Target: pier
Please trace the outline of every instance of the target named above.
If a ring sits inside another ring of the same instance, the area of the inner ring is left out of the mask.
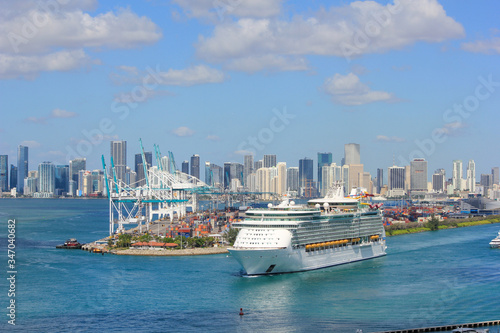
[[[410,333],[433,332],[442,332],[451,331],[457,328],[477,328],[486,327],[486,328],[491,326],[500,325],[500,320],[493,320],[491,321],[486,321],[473,323],[469,323],[456,325],[449,325],[429,327],[422,328],[406,329],[389,331],[377,332],[378,333]]]

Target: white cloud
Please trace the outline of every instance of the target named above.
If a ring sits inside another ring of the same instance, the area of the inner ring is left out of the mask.
[[[381,53],[411,45],[419,41],[434,43],[465,36],[463,26],[447,15],[442,6],[435,0],[401,0],[396,2],[399,5],[389,4],[385,6],[372,1],[357,1],[343,7],[333,7],[328,10],[321,9],[309,17],[295,16],[288,20],[277,18],[250,18],[246,17],[216,25],[211,36],[201,36],[196,46],[198,56],[211,62],[222,63],[236,63],[245,59],[268,62],[271,57],[285,56],[296,57],[307,55],[326,55],[350,58],[371,53]],[[253,64],[254,69],[260,67]]]
[[[174,0],[173,2],[179,5],[189,17],[210,18],[208,19],[223,21],[228,16],[253,17],[266,17],[278,15],[281,10],[281,4],[284,0],[249,0],[245,1],[241,0],[224,0],[218,1],[196,0]]]
[[[153,98],[165,96],[173,96],[174,93],[164,90],[155,90],[141,89],[139,93],[123,92],[116,95],[115,96],[114,100],[119,103],[139,103],[146,102]]]
[[[196,132],[188,127],[182,126],[172,131],[173,134],[179,137],[184,137],[191,136]]]
[[[226,78],[223,72],[213,68],[203,65],[198,65],[187,69],[179,70],[170,69],[166,72],[159,73],[160,83],[164,85],[185,86],[190,86],[199,84],[212,83],[218,83],[223,82]]]
[[[224,66],[230,70],[234,70],[252,73],[263,70],[292,71],[300,71],[309,69],[306,59],[302,57],[288,56],[283,56],[268,54],[269,55],[243,57],[231,60]]]
[[[466,127],[466,124],[460,121],[455,121],[457,122],[446,123],[440,130],[444,133],[448,135],[458,134],[456,133],[461,129]]]
[[[220,137],[216,135],[208,135],[206,138],[207,140],[212,141],[220,141]]]
[[[475,42],[462,43],[461,48],[466,51],[477,53],[492,54],[500,54],[500,37],[492,37],[491,39],[475,41]]]
[[[334,102],[346,105],[360,105],[380,101],[392,101],[396,99],[392,94],[382,91],[373,91],[366,85],[359,80],[359,77],[352,73],[350,73],[344,76],[340,74],[336,74],[332,77],[326,79],[322,89],[331,96]]]
[[[20,145],[27,146],[30,148],[37,148],[41,146],[41,144],[39,142],[31,140],[21,141]]]
[[[41,124],[45,124],[47,119],[44,117],[29,117],[25,119],[25,122],[32,123]]]
[[[394,136],[390,137],[383,135],[377,135],[376,139],[378,140],[376,141],[389,142],[404,142],[405,140],[406,139]]]
[[[34,79],[40,72],[51,71],[68,71],[73,70],[91,63],[92,62],[89,57],[85,54],[83,50],[75,50],[73,51],[61,51],[40,56],[24,56],[16,55],[0,54],[0,79],[5,79],[18,78],[22,77],[26,79]]]
[[[53,109],[50,115],[53,118],[69,118],[76,117],[77,115],[77,113],[70,111],[59,109]]]
[[[234,152],[234,154],[241,155],[253,155],[254,153],[252,151],[248,150],[238,150]]]

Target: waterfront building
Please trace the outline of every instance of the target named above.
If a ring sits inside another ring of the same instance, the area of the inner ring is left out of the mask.
[[[10,171],[10,187],[11,189],[16,188],[17,184],[17,168],[15,165],[11,164]],[[16,192],[17,194],[17,191]]]
[[[198,179],[200,179],[200,156],[196,154],[192,156],[190,162],[190,175],[197,178]]]
[[[410,162],[411,178],[411,191],[427,192],[427,185],[428,181],[427,176],[427,161],[424,159],[415,159]]]
[[[185,160],[186,161],[183,161],[181,165],[181,169],[182,173],[189,174],[189,161]]]
[[[280,195],[286,194],[287,192],[287,171],[286,162],[279,162],[276,167],[277,171],[276,182],[277,182],[276,187],[277,187],[276,192]]]
[[[314,179],[313,178],[313,160],[306,157],[299,160],[299,185],[300,189],[299,190],[302,195],[306,197],[312,197],[313,195],[314,184],[313,183]]]
[[[276,155],[264,155],[263,158],[263,167],[269,168],[270,167],[276,167],[277,165],[277,160]]]
[[[364,170],[364,165],[362,164],[347,164],[349,165],[349,169],[348,194],[353,188],[357,188],[361,186],[360,181],[360,174],[363,174]]]
[[[248,188],[247,179],[249,175],[253,173],[254,163],[254,159],[253,155],[245,155],[244,158],[244,163],[243,180],[244,186]]]
[[[436,170],[432,177],[432,188],[434,192],[442,193],[446,192],[446,179],[445,170],[443,169],[440,169]]]
[[[69,190],[69,165],[58,165],[56,166],[55,167],[55,194],[58,195],[65,195]]]
[[[240,186],[244,186],[245,185],[244,183],[243,176],[244,166],[240,163],[233,162],[231,163],[230,164],[230,170],[229,179],[230,183],[233,179],[238,179],[240,183]]]
[[[271,185],[270,182],[270,168],[265,168],[263,167],[258,169],[256,173],[256,177],[257,191],[260,192],[264,192],[261,197],[264,200],[268,200],[270,197],[270,193],[269,195]]]
[[[17,188],[16,190],[18,194],[23,194],[24,180],[28,175],[28,147],[26,146],[19,145],[18,147],[17,172]]]
[[[343,161],[345,165],[357,164],[357,165],[361,164],[360,159],[360,145],[355,143],[348,143],[350,144],[345,144],[344,149],[344,161]]]
[[[39,182],[38,191],[42,197],[53,197],[55,190],[55,166],[50,162],[42,162],[38,167],[38,172]]]
[[[384,184],[383,171],[383,169],[379,168],[377,170],[377,178],[376,187],[376,191],[379,195],[381,192],[381,190]]]
[[[37,171],[35,175],[30,175],[24,179],[24,195],[27,196],[36,196],[34,195],[38,192],[39,184],[39,180],[37,175],[38,173]]]
[[[388,168],[388,196],[391,197],[397,196],[401,196],[405,195],[405,184],[406,172],[405,167],[392,166]]]
[[[317,179],[320,192],[323,193],[322,170],[323,166],[330,166],[332,163],[332,153],[317,153],[318,159]]]
[[[91,193],[97,194],[101,194],[101,195],[105,193],[104,189],[105,185],[104,178],[104,171],[102,170],[93,170],[91,174],[92,180],[92,186]]]
[[[290,167],[288,168],[287,169],[287,190],[291,191],[295,191],[297,194],[299,190],[299,168],[297,167]]]
[[[259,160],[259,161],[254,162],[254,172],[263,167],[263,160]]]
[[[113,160],[113,165],[114,163],[116,177],[118,181],[126,182],[126,178],[127,156],[127,142],[123,140],[119,140],[115,141],[110,141],[110,154]]]
[[[491,172],[492,174],[492,180],[493,184],[499,184],[500,179],[499,176],[499,167],[493,167]]]
[[[474,160],[469,160],[467,168],[467,173],[466,188],[469,192],[473,193],[475,192],[476,180],[475,168],[475,164]]]
[[[462,188],[463,169],[463,165],[461,160],[454,160],[453,163],[452,182],[454,190],[462,191]]]
[[[0,192],[6,192],[9,190],[9,186],[8,167],[9,167],[8,162],[8,155],[0,155]]]
[[[78,190],[79,178],[80,171],[85,170],[86,168],[86,158],[75,158],[77,159],[70,160],[69,165],[69,187],[68,185],[69,194],[73,196],[76,195],[76,191]]]
[[[341,181],[342,181],[342,168],[341,166],[337,166],[336,163],[331,163],[330,165],[322,167],[322,182],[321,186],[320,195],[323,197],[327,194],[328,190],[333,186],[334,182]]]

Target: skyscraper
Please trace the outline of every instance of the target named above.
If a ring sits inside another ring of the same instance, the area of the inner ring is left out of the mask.
[[[492,170],[492,180],[493,184],[499,184],[500,179],[499,170],[500,172],[499,167],[493,167]]]
[[[10,171],[10,187],[11,189],[16,187],[17,185],[17,168],[15,165],[11,164]]]
[[[38,167],[39,184],[38,189],[42,196],[47,197],[53,196],[55,191],[55,166],[50,162],[42,162]]]
[[[467,168],[467,175],[466,186],[469,191],[470,192],[474,193],[475,192],[476,178],[475,168],[475,164],[474,160],[469,160]]]
[[[297,191],[298,193],[299,187],[299,168],[297,167],[289,167],[287,170],[287,190],[293,191]]]
[[[23,193],[24,181],[24,180],[28,175],[28,169],[29,171],[28,162],[28,148],[29,147],[20,145],[18,148],[17,172],[17,193]]]
[[[240,183],[240,185],[244,185],[243,177],[244,167],[241,163],[237,163],[233,162],[230,165],[230,169],[229,182],[230,182],[234,179],[238,179]]]
[[[427,192],[427,183],[428,179],[427,172],[427,161],[424,159],[415,159],[410,162],[411,182],[410,187],[412,191],[416,191]]]
[[[299,160],[299,182],[300,190],[304,195],[306,197],[313,197],[313,190],[314,186],[313,181],[313,159],[304,158]]]
[[[8,155],[0,155],[0,191],[6,192],[9,188],[9,184],[8,169],[9,165],[8,164]]]
[[[379,195],[380,193],[384,183],[383,174],[383,169],[378,168],[377,171],[377,179],[376,190]]]
[[[276,192],[280,195],[286,194],[287,192],[287,182],[286,184],[287,178],[287,171],[286,162],[281,162],[277,163],[277,190]]]
[[[247,186],[248,180],[248,176],[253,173],[254,162],[253,155],[245,155],[244,158],[244,165],[243,178],[244,186],[248,188],[248,184]]]
[[[348,143],[350,144],[345,144],[344,149],[344,164],[348,165],[353,164],[361,164],[360,159],[360,145],[355,143]]]
[[[117,181],[122,180],[120,181],[126,182],[126,178],[127,156],[127,142],[122,140],[120,141],[110,141],[110,154],[113,159]]]
[[[55,167],[55,194],[58,195],[62,195],[63,193],[67,193],[69,190],[69,165],[58,165],[56,166]]]
[[[332,153],[319,153],[317,154],[318,158],[318,168],[317,172],[318,172],[317,176],[319,188],[319,190],[323,192],[323,188],[322,183],[323,185],[322,178],[322,167],[325,166],[330,166],[332,163]]]
[[[463,167],[463,165],[461,160],[455,160],[454,159],[453,164],[452,182],[454,190],[462,190]]]
[[[258,160],[260,161],[255,161],[254,164],[254,172],[255,172],[259,169],[263,167],[263,160]]]
[[[78,188],[78,185],[80,181],[79,178],[79,172],[83,170],[86,170],[86,158],[77,158],[73,160],[70,160],[69,165],[69,180],[68,193],[71,195],[75,195]]]
[[[182,162],[181,167],[182,172],[186,174],[189,174],[189,161],[186,160]]]
[[[200,179],[200,159],[199,155],[196,154],[191,157],[190,174],[190,175]]]
[[[405,167],[392,166],[388,168],[388,196],[401,196],[405,194],[405,182],[406,174]]]
[[[224,188],[229,188],[230,184],[231,163],[229,162],[224,162],[223,169],[223,180]]]
[[[267,168],[272,167],[276,167],[277,163],[277,160],[276,155],[264,155],[263,160],[263,167]]]
[[[446,177],[444,169],[437,169],[433,175],[432,180],[433,191],[441,193],[446,192],[445,181],[445,177]]]
[[[135,154],[134,163],[134,170],[135,170],[137,186],[142,186],[146,184],[145,177],[143,162],[142,157],[142,153],[138,153],[140,154]],[[152,152],[144,152],[144,155],[146,163],[146,172],[152,165]],[[166,171],[164,165],[162,170]],[[165,156],[161,158],[165,158]]]

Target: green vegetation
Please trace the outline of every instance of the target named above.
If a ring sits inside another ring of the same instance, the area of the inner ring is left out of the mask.
[[[108,240],[108,248],[126,248],[131,247],[132,243],[139,242],[146,242],[154,241],[162,243],[174,243],[178,245],[175,249],[181,249],[181,241],[182,243],[182,248],[195,248],[212,247],[216,242],[215,237],[182,237],[178,236],[174,238],[158,236],[146,233],[142,235],[122,234],[119,235],[115,243],[115,246],[113,246],[114,241],[111,239]]]
[[[230,227],[227,231],[224,236],[224,239],[232,246],[234,243],[239,232],[239,229],[234,228]]]
[[[386,231],[389,236],[393,236],[405,234],[416,233],[434,230],[440,230],[459,227],[465,227],[488,224],[495,223],[500,223],[500,216],[491,216],[487,218],[481,217],[457,220],[459,219],[451,219],[440,221],[433,216],[428,222],[424,223],[415,222],[394,224],[389,226],[385,226]]]

